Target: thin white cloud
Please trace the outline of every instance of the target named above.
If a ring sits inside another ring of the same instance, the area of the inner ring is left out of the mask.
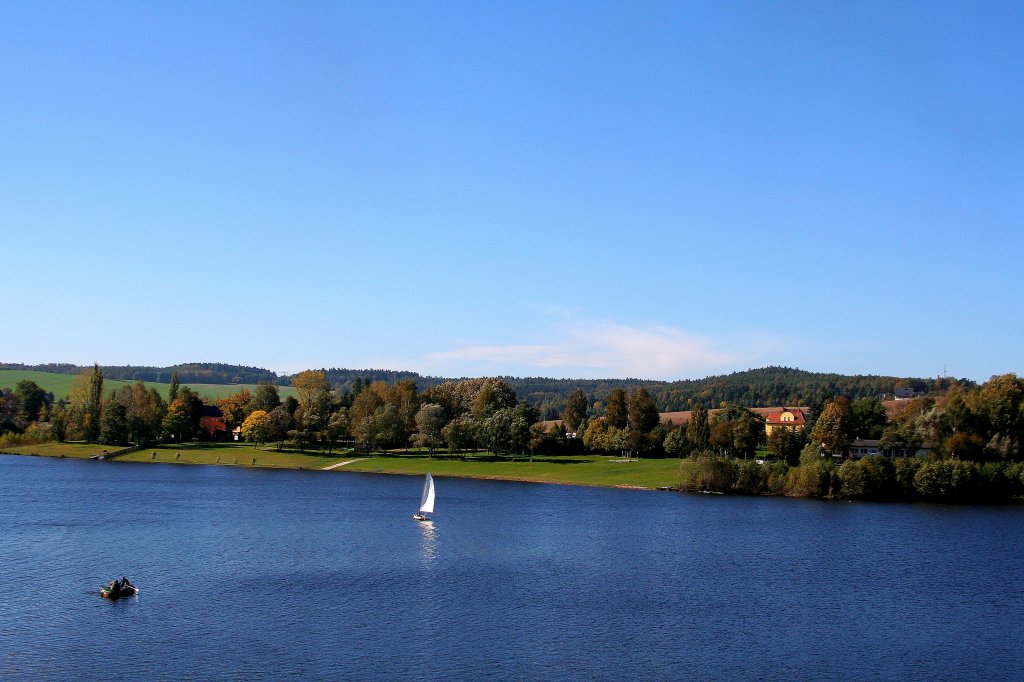
[[[507,363],[522,363],[535,364],[552,352],[553,346],[535,345],[509,345],[503,346],[496,345],[492,346],[474,346],[461,348],[453,350],[431,353],[426,356],[428,360],[438,362],[462,362],[460,361]]]
[[[740,361],[748,354],[724,350],[725,344],[675,328],[663,326],[636,328],[614,323],[598,322],[572,325],[556,333],[558,338],[547,344],[477,345],[430,353],[423,358],[433,373],[449,375],[498,374],[542,374],[546,376],[603,378],[629,377],[659,379],[670,379],[705,374]]]

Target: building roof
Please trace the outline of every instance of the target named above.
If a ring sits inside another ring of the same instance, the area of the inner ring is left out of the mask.
[[[208,405],[204,404],[202,408],[202,417],[213,417],[218,418],[223,416],[222,410],[218,407],[214,405]]]
[[[218,417],[202,417],[200,420],[200,427],[206,431],[212,434],[216,431],[227,431],[227,427],[224,421]]]
[[[804,411],[799,408],[783,408],[782,410],[766,415],[766,423],[772,425],[799,426],[806,426],[806,419]],[[787,413],[792,414],[793,418],[792,420],[783,421],[782,416]]]

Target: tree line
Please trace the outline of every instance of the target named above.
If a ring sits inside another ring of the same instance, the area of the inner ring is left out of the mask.
[[[0,443],[9,444],[72,440],[118,445],[155,439],[161,435],[167,411],[167,403],[156,389],[149,388],[141,381],[104,393],[104,370],[97,365],[75,377],[66,397],[56,401],[52,393],[47,393],[31,380],[18,381],[16,388],[0,390]],[[202,402],[194,392],[182,389],[191,395],[195,407],[201,412]]]
[[[742,460],[703,453],[681,461],[679,467],[679,489],[688,492],[711,492],[756,495],[781,495],[797,497],[886,501],[975,502],[1005,502],[1024,498],[1024,463],[1017,461],[982,462],[914,457],[889,458],[873,455],[860,459],[848,459],[840,464],[831,459],[822,459],[814,447],[810,447],[798,466],[792,466],[781,460],[760,464],[752,460]]]
[[[790,448],[788,455],[769,462],[747,461],[713,448],[694,449],[678,468],[680,490],[748,494],[773,494],[809,497],[887,500],[961,502],[1018,500],[1024,497],[1024,381],[1012,373],[995,376],[981,386],[954,385],[940,400],[928,395],[907,401],[891,421],[877,399],[865,398],[852,401],[840,396],[829,401],[810,427],[798,433],[776,428],[768,439],[769,449],[777,452],[783,443]],[[858,438],[878,440],[884,452],[905,454],[900,457],[873,455],[861,458],[847,457],[850,443]]]
[[[568,395],[557,424],[545,425],[537,408],[519,397],[505,378],[449,380],[420,391],[413,380],[385,381],[355,377],[344,392],[333,387],[325,370],[308,370],[291,377],[295,395],[282,399],[276,385],[266,382],[236,391],[215,403],[228,430],[238,427],[244,439],[256,445],[267,443],[331,451],[339,444],[368,451],[418,447],[432,455],[441,450],[457,456],[480,450],[497,455],[600,453],[612,455],[680,458],[680,488],[740,492],[911,499],[973,499],[979,495],[1018,496],[1018,466],[1024,458],[1024,381],[1014,374],[997,375],[982,385],[955,382],[942,396],[923,396],[906,401],[891,420],[879,398],[836,396],[808,414],[806,429],[776,428],[766,437],[764,418],[743,405],[708,408],[698,401],[685,423],[663,422],[653,395],[646,388],[614,388],[595,402],[580,388]],[[177,441],[199,437],[204,413],[210,406],[172,374],[168,398],[139,381],[112,391],[104,391],[104,369],[96,366],[75,378],[66,400],[56,400],[28,379],[0,392],[0,445],[43,440],[79,440],[115,445],[161,439]],[[888,454],[927,456],[848,459],[850,444],[857,439],[875,439]]]
[[[314,448],[331,452],[339,443],[371,451],[418,446],[432,453],[443,447],[457,454],[480,449],[499,455],[532,452],[539,447],[547,451],[559,450],[555,437],[543,428],[536,408],[520,400],[506,383],[499,379],[474,379],[443,382],[421,393],[410,379],[390,383],[356,377],[344,392],[334,389],[323,370],[308,370],[290,378],[295,395],[282,398],[275,383],[259,382],[252,391],[246,387],[208,405],[172,372],[167,400],[141,380],[113,391],[104,391],[105,370],[97,365],[75,377],[66,399],[56,400],[30,380],[19,381],[16,388],[0,391],[0,446],[56,440],[120,445],[157,440],[183,441],[204,436],[203,414],[215,405],[228,432],[238,427],[243,437],[254,444],[276,443],[279,449],[287,442],[302,450]]]
[[[887,451],[913,451],[925,446],[938,456],[975,461],[1012,460],[1019,456],[1024,425],[1021,415],[1021,380],[1013,374],[997,376],[982,386],[955,383],[940,399],[927,395],[908,401],[891,423],[878,397],[850,399],[840,395],[808,413],[808,428],[800,432],[777,428],[766,438],[763,418],[745,406],[733,404],[711,410],[696,402],[688,424],[661,423],[657,400],[647,388],[613,388],[598,401],[579,388],[567,396],[555,428],[543,429],[540,410],[518,396],[506,378],[448,380],[419,391],[415,382],[406,378],[392,383],[355,377],[341,391],[331,383],[326,370],[308,370],[290,378],[297,397],[281,399],[276,384],[261,382],[251,391],[245,387],[217,402],[228,430],[242,426],[254,412],[261,412],[249,426],[253,437],[262,442],[293,440],[299,447],[350,441],[369,449],[388,449],[418,445],[433,450],[444,447],[456,452],[476,448],[500,454],[543,451],[555,454],[586,451],[611,454],[687,457],[696,452],[749,459],[761,448],[794,466],[807,443],[818,443],[828,455],[841,455],[855,438],[878,439]],[[93,442],[137,442],[159,438],[188,439],[198,436],[204,401],[172,372],[168,400],[141,381],[104,393],[105,370],[96,365],[75,378],[66,400],[57,401],[28,379],[0,394],[0,431],[22,433],[43,423],[57,440],[72,439]]]
[[[367,451],[419,447],[432,454],[444,447],[449,453],[465,455],[469,451],[485,450],[496,455],[523,454],[548,446],[550,437],[540,423],[537,409],[518,399],[514,391],[503,380],[485,378],[443,382],[420,393],[414,381],[400,380],[392,384],[355,377],[347,391],[334,390],[324,370],[309,370],[292,377],[296,405],[289,418],[279,410],[251,409],[244,389],[221,402],[226,422],[240,423],[242,435],[255,444],[290,440],[301,448],[315,446],[330,449],[340,442]]]
[[[966,388],[976,388],[975,382],[965,379],[940,378],[932,379],[814,373],[786,367],[767,367],[700,379],[669,382],[635,379],[554,379],[539,377],[500,377],[521,399],[537,408],[543,419],[555,419],[560,415],[570,395],[580,389],[586,395],[592,411],[601,412],[608,395],[615,389],[630,391],[643,387],[661,412],[688,410],[697,404],[715,408],[724,404],[748,407],[768,407],[778,405],[808,405],[822,407],[827,400],[840,396],[853,400],[894,394],[897,389],[907,389],[919,394],[941,394],[956,385]],[[191,363],[162,368],[122,366],[104,368],[106,377],[112,379],[166,383],[174,373],[182,383],[245,384],[268,383],[287,387],[297,375],[283,376],[266,369],[214,363]],[[456,379],[426,376],[413,372],[378,369],[351,369],[331,368],[322,370],[332,389],[343,394],[352,391],[355,381],[382,381],[390,385],[411,380],[422,391]],[[0,369],[30,369],[76,375],[88,369],[68,364],[34,365],[0,363]]]

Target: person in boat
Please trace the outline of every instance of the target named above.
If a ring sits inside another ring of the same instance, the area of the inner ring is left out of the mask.
[[[108,594],[118,594],[134,587],[128,579],[122,576],[122,578],[113,580],[107,587]]]

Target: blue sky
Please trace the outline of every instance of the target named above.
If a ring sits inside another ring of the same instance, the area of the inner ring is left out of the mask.
[[[986,378],[1023,369],[1024,229],[1024,5],[1017,2],[123,2],[2,2],[0,8],[0,243],[6,292],[0,361],[162,365],[198,361],[230,362],[289,372],[315,367],[379,367],[450,376],[695,378],[771,364],[845,373]]]

